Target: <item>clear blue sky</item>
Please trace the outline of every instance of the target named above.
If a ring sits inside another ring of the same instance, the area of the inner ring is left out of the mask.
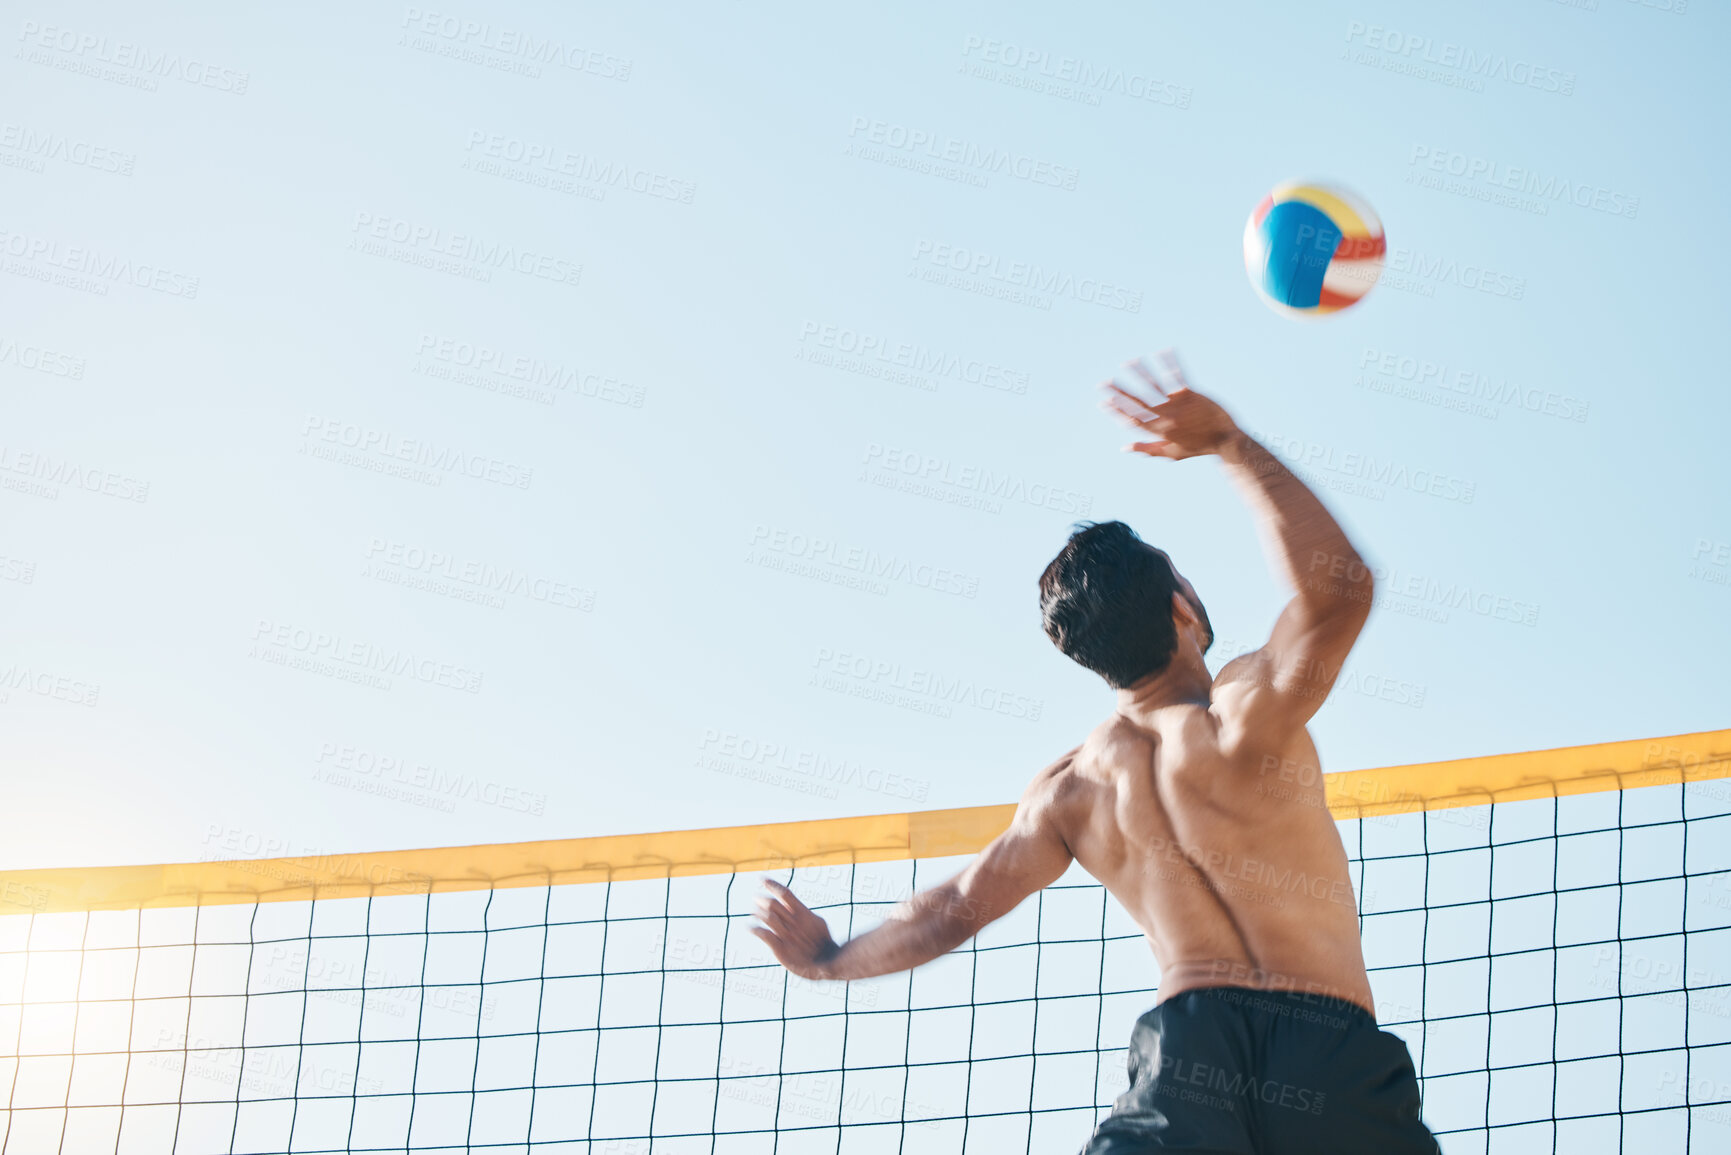
[[[1169,345],[1247,427],[1300,455],[1390,593],[1314,730],[1328,767],[1343,769],[1718,728],[1727,724],[1723,654],[1731,640],[1731,517],[1723,458],[1721,192],[1725,17],[1715,5],[1486,3],[973,5],[828,13],[789,3],[686,4],[681,12],[555,5],[54,7],[9,20],[0,162],[6,310],[1,320],[0,756],[8,767],[3,867],[90,864],[550,838],[1007,801],[1111,707],[1104,685],[1057,654],[1039,631],[1034,581],[1077,517],[1123,518],[1175,557],[1207,603],[1225,656],[1261,643],[1282,601],[1244,511],[1212,462],[1154,463],[1118,453],[1124,433],[1095,409],[1095,385],[1129,357]],[[1268,187],[1298,176],[1340,181],[1377,207],[1399,267],[1351,313],[1309,325],[1278,318],[1250,290],[1239,257],[1243,220]],[[1422,483],[1354,490],[1365,457]],[[1020,265],[1074,287],[1016,300]]]

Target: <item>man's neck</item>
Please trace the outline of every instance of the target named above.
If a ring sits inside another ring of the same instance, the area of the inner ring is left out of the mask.
[[[1117,691],[1119,713],[1133,719],[1145,718],[1160,709],[1173,706],[1207,706],[1211,704],[1212,676],[1203,662],[1200,651],[1193,643],[1181,644],[1180,651],[1165,670],[1140,680],[1129,687]]]

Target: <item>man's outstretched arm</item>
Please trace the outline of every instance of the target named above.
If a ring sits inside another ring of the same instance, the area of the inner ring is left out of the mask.
[[[811,980],[854,980],[911,969],[948,953],[993,921],[1009,913],[1026,898],[1060,878],[1073,857],[1053,822],[1053,789],[1056,773],[1069,763],[1068,755],[1039,775],[1024,794],[1009,829],[988,844],[968,867],[942,885],[917,893],[898,907],[880,926],[839,945],[833,941],[823,918],[808,908],[786,887],[766,878],[767,893],[757,899],[757,916],[763,925],[750,927],[789,971]]]
[[[1275,572],[1296,592],[1277,621],[1267,646],[1227,665],[1216,684],[1244,732],[1279,741],[1319,710],[1368,616],[1375,586],[1369,569],[1327,507],[1279,459],[1237,427],[1224,408],[1189,387],[1175,359],[1168,354],[1164,364],[1176,387],[1168,392],[1146,369],[1136,366],[1146,382],[1162,394],[1158,402],[1113,387],[1112,407],[1133,423],[1163,439],[1131,446],[1146,455],[1176,459],[1216,454],[1254,514]]]

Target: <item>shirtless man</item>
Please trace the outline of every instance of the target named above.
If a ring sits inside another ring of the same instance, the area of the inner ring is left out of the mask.
[[[1317,498],[1215,402],[1187,387],[1175,358],[1165,354],[1169,391],[1141,362],[1135,366],[1158,398],[1108,385],[1108,408],[1156,438],[1128,447],[1157,459],[1216,455],[1257,515],[1275,568],[1295,591],[1263,649],[1240,656],[1211,678],[1203,659],[1214,633],[1195,591],[1164,555],[1118,521],[1079,527],[1039,581],[1045,631],[1062,652],[1102,676],[1118,695],[1113,715],[1030,783],[1008,828],[951,880],[913,896],[880,926],[843,944],[834,943],[823,920],[777,882],[758,900],[756,933],[791,972],[814,981],[860,979],[916,967],[952,950],[1063,874],[1073,859],[1104,885],[1144,930],[1160,969],[1157,1005],[1135,1025],[1129,1056],[1130,1087],[1095,1131],[1084,1155],[1169,1151],[1335,1155],[1435,1155],[1438,1145],[1420,1120],[1420,1091],[1405,1043],[1376,1025],[1345,850],[1325,801],[1318,756],[1305,724],[1321,705],[1368,616],[1373,579],[1341,529]]]

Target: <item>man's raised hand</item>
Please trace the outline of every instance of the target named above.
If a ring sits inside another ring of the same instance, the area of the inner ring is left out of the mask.
[[[1163,382],[1144,358],[1133,361],[1128,365],[1159,398],[1145,397],[1119,386],[1115,379],[1103,383],[1107,394],[1102,406],[1140,430],[1158,435],[1159,440],[1139,441],[1125,447],[1129,451],[1176,460],[1220,452],[1240,431],[1226,411],[1211,399],[1191,389],[1174,352],[1168,348],[1157,355],[1168,380]]]
[[[789,971],[803,978],[816,980],[828,978],[827,964],[840,949],[831,937],[824,919],[812,911],[786,887],[770,878],[763,880],[767,893],[756,898],[757,917],[763,925],[749,928],[752,933],[767,944],[778,961]]]

